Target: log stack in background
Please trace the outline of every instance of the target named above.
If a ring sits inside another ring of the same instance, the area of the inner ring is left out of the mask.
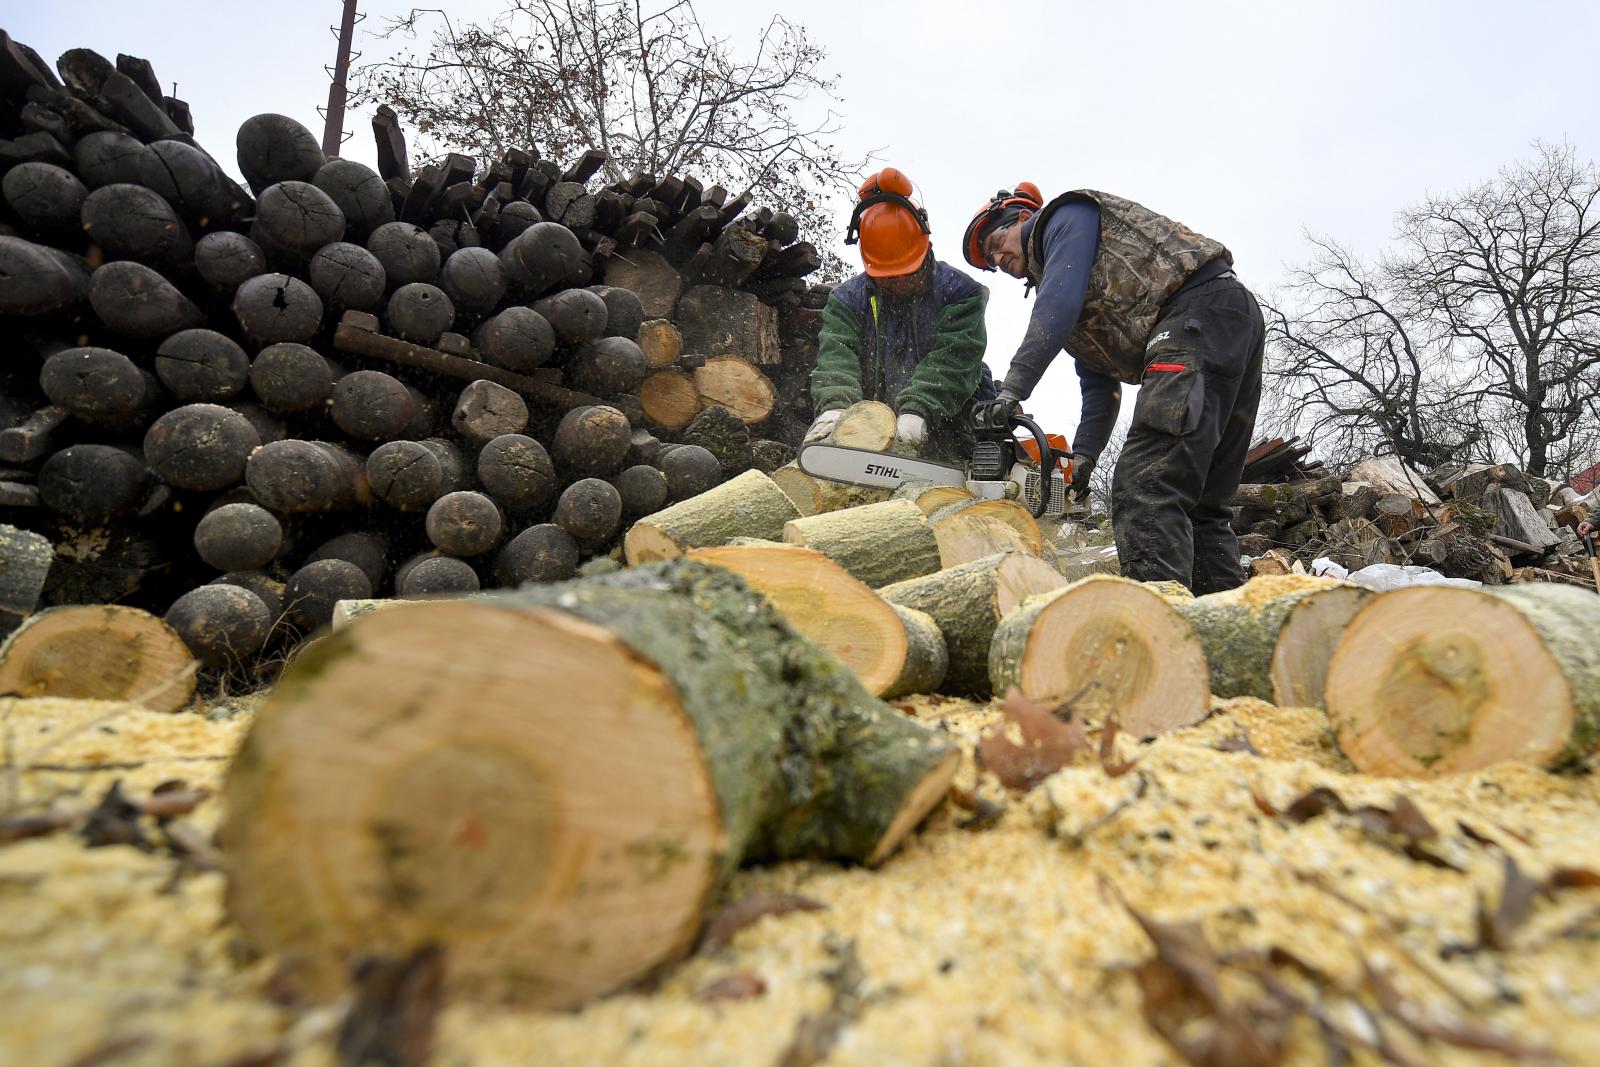
[[[613,553],[630,522],[756,468],[771,471],[789,461],[810,416],[808,386],[827,286],[808,283],[821,261],[789,215],[687,176],[638,174],[601,186],[602,152],[558,162],[529,147],[486,162],[455,154],[413,169],[394,113],[381,107],[373,121],[379,169],[323,156],[309,130],[283,115],[259,114],[238,129],[234,155],[243,186],[195,140],[188,104],[163,95],[147,61],[74,48],[52,65],[0,33],[0,326],[10,341],[0,371],[0,522],[26,533],[29,560],[51,545],[48,576],[7,590],[8,618],[51,605],[117,602],[164,614],[210,665],[249,659],[280,635],[324,625],[339,598],[449,592],[570,577],[584,559]]]

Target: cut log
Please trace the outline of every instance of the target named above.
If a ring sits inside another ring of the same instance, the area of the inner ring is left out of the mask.
[[[1485,491],[1482,497],[1482,506],[1496,516],[1492,533],[1533,546],[1534,550],[1541,550],[1561,543],[1561,538],[1551,530],[1525,493],[1497,485]]]
[[[890,451],[895,443],[897,418],[893,409],[886,404],[874,401],[861,401],[847,408],[835,425],[830,441],[838,445],[877,451]]]
[[[639,329],[637,341],[649,367],[653,370],[660,370],[674,366],[683,350],[681,336],[673,323],[663,319],[652,319],[642,323]]]
[[[1600,630],[1600,598],[1590,591],[1562,585],[1534,583],[1477,589],[1418,585],[1373,596],[1350,620],[1329,665],[1326,686],[1327,711],[1341,750],[1363,773],[1428,778],[1472,771],[1506,759],[1554,768],[1592,756],[1600,733],[1600,684],[1593,635]]]
[[[632,394],[650,374],[649,368],[641,351],[636,343],[624,337],[606,336],[580,345],[570,356],[567,365],[574,384],[583,389],[603,395]]]
[[[306,559],[308,563],[326,559],[338,559],[355,564],[364,573],[374,590],[380,587],[389,567],[389,547],[387,539],[381,534],[366,530],[357,530],[336,536],[318,546]]]
[[[331,621],[335,604],[342,599],[370,599],[374,593],[366,574],[355,563],[336,559],[324,559],[308,563],[291,575],[285,585],[284,605],[291,618],[303,628],[309,631],[328,626]]]
[[[899,499],[791,520],[782,530],[783,541],[817,549],[873,589],[924,576],[940,569],[940,548],[926,517],[914,504]]]
[[[193,244],[186,226],[164,198],[141,185],[119,183],[102,187],[87,195],[81,209],[82,228],[102,251],[106,260],[130,260],[158,267],[173,267],[192,257]]]
[[[203,236],[196,244],[194,254],[195,268],[205,282],[218,292],[232,293],[247,280],[267,272],[265,255],[258,245],[245,235],[228,231],[219,231]]]
[[[615,286],[600,285],[589,287],[591,291],[600,296],[606,305],[607,311],[605,332],[607,336],[624,338],[630,341],[637,341],[644,321],[642,303],[637,294],[628,289]]]
[[[1206,652],[1213,694],[1222,698],[1248,696],[1271,702],[1274,693],[1270,667],[1280,631],[1294,606],[1311,593],[1336,586],[1333,580],[1297,575],[1258,577],[1237,588],[1198,597],[1175,606],[1193,628]]]
[[[440,272],[438,284],[458,312],[476,316],[492,311],[506,294],[508,282],[499,259],[492,251],[479,247],[460,248],[445,261]]]
[[[290,439],[265,444],[250,454],[245,467],[245,480],[253,496],[267,509],[283,514],[321,512],[353,506],[358,495],[344,460],[353,458],[324,443]],[[364,463],[360,468],[361,479],[365,482]]]
[[[657,253],[652,251],[633,250],[610,258],[606,263],[603,280],[606,285],[628,289],[639,296],[645,319],[671,319],[683,288],[683,281],[677,270]]]
[[[282,181],[311,182],[327,161],[317,141],[305,127],[291,118],[276,114],[260,114],[247,119],[239,128],[236,141],[238,167],[252,189],[258,195],[269,186]]]
[[[100,321],[113,331],[134,338],[158,338],[203,324],[203,315],[191,301],[155,271],[145,265],[129,261],[118,261],[105,264],[94,271],[90,279],[88,294],[90,303]],[[248,282],[239,290],[242,294],[252,284]]]
[[[1018,535],[1023,549],[1032,555],[1042,555],[1044,538],[1037,521],[1025,505],[1010,499],[985,499],[981,500],[963,500],[946,506],[929,515],[929,520],[936,530],[951,528],[953,524],[945,520],[961,520],[994,519],[1012,528]],[[916,503],[921,507],[922,501],[920,496]],[[969,562],[965,558],[959,562]]]
[[[158,418],[150,427],[143,439],[144,460],[157,477],[174,488],[198,491],[216,491],[237,483],[242,478],[248,457],[261,443],[255,429],[244,416],[228,408],[212,404],[192,404],[177,408]]]
[[[647,420],[667,430],[680,430],[689,424],[702,407],[701,396],[693,378],[686,372],[676,369],[664,369],[651,374],[640,384],[638,395]]]
[[[1374,595],[1372,590],[1353,585],[1343,585],[1313,592],[1294,603],[1279,631],[1270,662],[1270,674],[1274,704],[1286,707],[1323,707],[1328,665],[1346,627],[1363,604]]]
[[[463,560],[449,556],[440,556],[423,560],[410,570],[398,591],[402,597],[418,597],[442,595],[459,595],[478,591],[480,587],[478,576],[471,566]]]
[[[423,943],[440,944],[450,961],[448,993],[519,999],[541,1008],[575,1007],[688,950],[724,878],[743,858],[832,858],[875,864],[887,858],[945,792],[959,760],[951,743],[872,697],[726,571],[677,563],[507,595],[374,613],[339,632],[311,662],[301,660],[259,714],[226,786],[231,913],[253,946],[286,960],[285,982],[308,994],[334,998],[347,988],[350,957],[406,954]],[[460,848],[462,826],[473,828],[474,848]],[[397,705],[418,710],[403,720],[393,717]],[[460,679],[441,691],[438,678]]]
[[[777,311],[754,295],[714,285],[697,285],[684,292],[672,317],[681,332],[684,350],[710,356],[731,355],[741,357],[756,366],[777,365],[781,359],[778,344]]]
[[[663,449],[658,464],[668,482],[670,500],[681,501],[706,493],[724,481],[720,463],[712,453],[699,445],[676,445]]]
[[[398,286],[416,282],[432,283],[437,277],[441,266],[442,257],[438,246],[426,231],[412,223],[397,221],[381,225],[373,230],[367,241],[366,247],[382,265],[390,285]]]
[[[480,325],[473,333],[473,343],[487,361],[511,371],[530,371],[547,363],[555,349],[555,334],[548,322],[532,308],[516,306],[507,309]]]
[[[96,423],[117,423],[126,421],[148,406],[151,399],[150,383],[141,369],[124,355],[106,348],[84,347],[66,349],[50,356],[41,366],[39,378],[40,387],[51,402],[83,420]]]
[[[504,528],[501,512],[493,500],[481,493],[473,491],[458,491],[441,496],[427,511],[426,532],[429,539],[440,551],[452,556],[463,557],[480,555],[490,550],[499,540]]]
[[[623,522],[631,522],[635,519],[658,512],[668,504],[670,490],[666,477],[658,468],[645,464],[638,464],[627,468],[612,478],[611,482],[621,497]]]
[[[696,549],[688,553],[689,559],[731,570],[779,609],[792,626],[855,673],[868,692],[884,697],[937,691],[949,663],[943,636],[927,613],[889,603],[820,552],[800,546],[762,543]]]
[[[524,582],[550,582],[567,580],[576,574],[580,558],[580,549],[577,541],[561,526],[550,523],[532,526],[522,531],[501,550],[495,564],[495,578],[500,585],[513,588]]]
[[[160,712],[178,711],[187,705],[195,689],[196,661],[176,632],[155,616],[135,608],[109,604],[50,608],[27,617],[0,647],[0,691],[28,697],[47,696],[80,699],[129,701]]]
[[[599,338],[605,334],[608,312],[604,299],[586,289],[568,289],[541,300],[533,307],[551,324],[559,344],[571,347]]]
[[[914,503],[928,516],[932,516],[943,509],[955,504],[975,499],[974,494],[964,487],[947,486],[929,481],[913,480],[902,484],[893,491],[893,498],[909,500]]]
[[[188,224],[201,230],[210,229],[230,223],[238,213],[237,209],[247,198],[220,171],[215,161],[200,149],[177,140],[162,140],[151,143],[149,152],[140,156],[139,173],[140,183],[156,191],[175,208]]]
[[[375,310],[382,306],[387,286],[387,276],[382,265],[374,255],[366,249],[353,243],[339,241],[325,245],[312,256],[308,270],[310,284],[327,306],[342,311],[348,309]]]
[[[1336,498],[1340,495],[1342,484],[1338,476],[1330,475],[1319,479],[1292,483],[1240,484],[1230,502],[1232,507],[1273,508],[1295,501],[1317,502]]]
[[[711,404],[698,413],[681,434],[682,442],[707,448],[717,459],[724,477],[732,477],[756,465],[749,431],[744,422],[720,405]]]
[[[107,130],[88,133],[73,148],[73,171],[92,189],[115,183],[140,184],[144,160],[151,150],[144,143],[124,132]]]
[[[384,321],[387,332],[401,339],[425,346],[433,346],[444,332],[454,324],[456,313],[453,305],[442,289],[426,282],[413,282],[402,285],[391,295],[385,308]]]
[[[352,235],[356,237],[364,237],[380,226],[395,220],[392,199],[382,177],[361,163],[343,158],[330,160],[314,174],[311,182],[332,200],[341,212]]]
[[[269,607],[251,590],[228,584],[208,584],[189,591],[174,602],[163,619],[180,637],[199,663],[214,667],[242,661],[258,652],[267,642],[274,620]]]
[[[555,498],[561,481],[549,454],[537,440],[520,434],[507,434],[494,438],[483,447],[478,456],[476,468],[479,481],[493,498],[510,512],[520,515],[542,514]]]
[[[235,341],[220,333],[205,329],[192,329],[178,332],[165,339],[159,347],[154,362],[154,370],[159,380],[178,400],[186,403],[222,401],[238,395],[248,383],[251,364],[249,356]]]
[[[938,543],[941,566],[948,568],[958,566],[1002,552],[1019,552],[1036,555],[1012,523],[994,515],[965,513],[950,510],[960,505],[952,505],[928,521]]]
[[[250,235],[272,259],[297,266],[308,262],[313,254],[325,245],[342,240],[345,236],[346,224],[343,214],[328,195],[311,183],[304,181],[284,181],[273,185],[260,193]]]
[[[81,523],[100,523],[114,517],[130,514],[137,510],[149,488],[148,471],[141,457],[113,446],[86,444],[69,446],[49,456],[39,471],[38,488],[43,503],[53,511]]]
[[[396,439],[409,432],[417,413],[417,406],[409,389],[396,378],[384,372],[363,370],[344,375],[333,386],[329,412],[334,423],[348,436],[365,441],[386,441]]]
[[[569,411],[558,424],[552,439],[551,457],[559,471],[568,478],[607,477],[617,472],[625,462],[631,440],[632,430],[625,416],[616,409],[603,404]]]
[[[950,662],[942,691],[985,698],[990,694],[989,657],[991,644],[1001,619],[1018,607],[1026,598],[1064,587],[1067,583],[1057,571],[1041,560],[1019,553],[1005,553],[881,588],[878,593],[891,603],[929,613],[944,636]]]
[[[520,433],[527,425],[529,413],[526,403],[518,394],[505,387],[489,381],[480,379],[469,384],[460,394],[452,414],[452,424],[462,436],[479,448],[500,435]]]
[[[789,445],[779,441],[760,438],[753,438],[750,444],[756,467],[769,475],[780,468],[795,461],[796,449]]]
[[[575,481],[564,490],[558,499],[553,516],[555,523],[572,535],[581,544],[595,546],[610,540],[620,528],[622,505],[620,494],[610,483],[593,477]]]
[[[278,342],[262,349],[250,366],[249,379],[252,389],[269,411],[282,414],[292,414],[320,412],[331,398],[334,381],[333,369],[326,359],[314,350],[302,344],[290,342]]]
[[[761,423],[771,415],[776,402],[776,392],[770,380],[761,371],[740,356],[724,355],[710,358],[692,372],[692,381],[703,405],[716,404],[723,406],[748,425]]]
[[[1347,480],[1353,482],[1364,482],[1372,486],[1382,494],[1398,494],[1420,500],[1426,504],[1432,505],[1440,503],[1440,499],[1426,483],[1422,475],[1413,470],[1394,457],[1385,457],[1365,460],[1355,465],[1346,475]]]
[[[1201,721],[1210,711],[1210,690],[1205,653],[1188,623],[1160,594],[1136,582],[1106,575],[1094,575],[1029,600],[1003,617],[994,634],[989,653],[989,671],[993,692],[1003,693],[1015,685],[1026,697],[1067,704],[1074,710],[1104,722],[1114,715],[1122,728],[1137,737],[1151,737]]]
[[[53,558],[53,547],[50,541],[40,534],[0,523],[0,639],[12,632],[22,620],[31,614],[38,605]]]
[[[634,523],[624,539],[624,550],[629,566],[676,558],[692,548],[719,546],[738,536],[776,540],[783,536],[786,523],[799,517],[792,503],[764,473],[749,471],[706,492],[683,500]]]
[[[81,303],[91,292],[91,278],[86,266],[74,256],[17,237],[0,234],[0,278],[6,282],[0,289],[0,313],[23,316],[51,314]]]
[[[241,502],[222,505],[208,512],[197,524],[193,539],[198,554],[208,565],[225,572],[258,570],[276,559],[283,547],[283,530],[276,517],[259,505]]]
[[[48,237],[66,238],[81,226],[81,209],[89,193],[86,187],[69,170],[46,163],[34,162],[20,164],[11,168],[0,182],[0,192],[27,229]]]
[[[234,297],[233,310],[246,335],[260,344],[307,341],[320,330],[324,308],[321,299],[309,284],[285,274],[276,273],[256,276],[240,285]],[[106,270],[118,264],[110,264],[96,272],[95,279]]]
[[[575,283],[586,271],[586,254],[572,231],[557,222],[537,222],[524,230],[502,249],[500,258],[510,281],[529,295],[537,296],[561,286]]]
[[[443,492],[457,491],[470,487],[473,469],[468,463],[466,458],[455,444],[442,438],[427,438],[420,442],[433,453],[441,466]]]

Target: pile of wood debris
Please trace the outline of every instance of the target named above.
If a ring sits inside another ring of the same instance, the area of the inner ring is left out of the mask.
[[[1323,713],[1241,700],[1220,702],[1206,721],[1144,745],[1064,724],[1041,705],[913,697],[901,709],[954,738],[964,759],[950,800],[879,870],[795,861],[738,872],[691,955],[645,982],[567,1014],[439,1000],[439,959],[366,962],[343,1004],[315,1009],[283,1002],[274,961],[242,958],[210,839],[221,815],[214,791],[253,714],[246,704],[162,716],[129,705],[41,699],[0,701],[8,759],[0,789],[0,993],[9,1007],[3,1058],[26,1064],[249,1064],[419,1063],[500,1064],[1053,1064],[1588,1063],[1600,1041],[1599,779],[1508,764],[1430,782],[1400,782],[1355,774],[1330,741]]]

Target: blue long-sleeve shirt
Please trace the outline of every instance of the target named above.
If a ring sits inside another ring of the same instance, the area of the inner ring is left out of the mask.
[[[1024,399],[1030,395],[1057,354],[1062,351],[1076,329],[1082,311],[1091,270],[1098,250],[1100,221],[1098,206],[1091,200],[1065,202],[1052,212],[1042,239],[1043,262],[1033,310],[1026,333],[1010,365],[1004,384]],[[1084,369],[1080,364],[1077,369],[1082,397],[1082,413],[1072,442],[1073,451],[1097,458],[1109,440],[1120,406],[1120,383],[1114,378]],[[1021,236],[1024,249],[1030,248],[1035,218],[1022,223]]]

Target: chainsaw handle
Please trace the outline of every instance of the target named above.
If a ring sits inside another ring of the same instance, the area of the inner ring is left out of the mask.
[[[1045,433],[1034,420],[1019,411],[1011,416],[1012,430],[1019,426],[1028,430],[1039,448],[1040,482],[1040,491],[1037,506],[1030,506],[1030,510],[1035,518],[1042,518],[1049,506],[1050,494],[1050,472],[1054,469],[1058,457],[1062,455],[1052,448]]]

